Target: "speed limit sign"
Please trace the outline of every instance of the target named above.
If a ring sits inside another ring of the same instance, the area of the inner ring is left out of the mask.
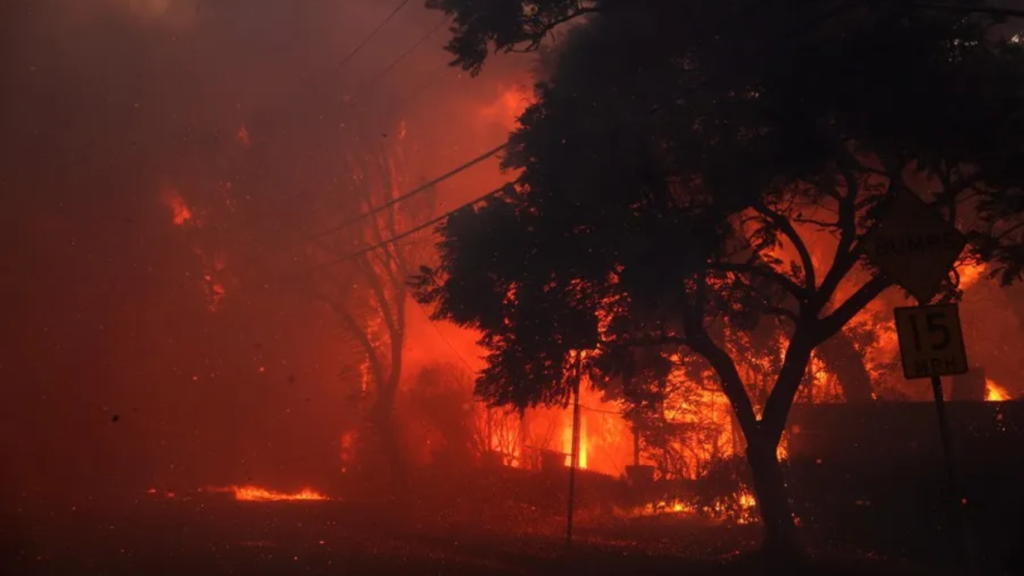
[[[917,379],[962,374],[969,371],[967,357],[958,312],[958,307],[955,303],[929,306],[903,307],[894,309],[899,343],[904,374],[907,379]]]

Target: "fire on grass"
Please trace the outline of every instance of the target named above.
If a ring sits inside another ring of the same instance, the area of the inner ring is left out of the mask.
[[[223,487],[210,487],[197,491],[202,494],[223,494],[230,495],[234,500],[244,502],[274,502],[297,501],[322,501],[331,499],[323,494],[311,488],[304,488],[297,492],[281,492],[267,488],[250,485]],[[178,493],[170,491],[162,491],[151,487],[146,493],[157,497],[170,498],[178,498]]]

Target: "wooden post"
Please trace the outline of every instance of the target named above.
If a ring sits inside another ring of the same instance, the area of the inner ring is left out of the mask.
[[[575,489],[575,477],[579,462],[580,438],[580,392],[581,370],[581,353],[577,351],[576,364],[573,385],[573,405],[572,436],[570,456],[569,483],[567,505],[567,523],[566,540],[567,546],[571,546],[573,535],[573,524]]]

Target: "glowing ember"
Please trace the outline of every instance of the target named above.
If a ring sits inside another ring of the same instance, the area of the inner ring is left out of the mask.
[[[161,496],[165,498],[174,498],[177,496],[174,492],[163,490],[159,490],[155,488],[151,488],[146,491],[147,494],[155,496]]]
[[[1012,400],[1010,393],[1004,388],[1000,386],[991,379],[986,379],[985,401],[990,402],[1000,402]]]
[[[202,278],[207,298],[208,308],[211,312],[215,312],[218,308],[221,302],[227,293],[224,285],[220,278],[226,265],[226,256],[221,252],[209,253],[198,247],[194,249],[203,262],[204,273]]]
[[[254,501],[258,502],[279,501],[303,501],[328,500],[325,496],[309,488],[305,488],[299,492],[290,494],[253,486],[233,486],[228,489],[234,493],[236,500],[241,501]]]

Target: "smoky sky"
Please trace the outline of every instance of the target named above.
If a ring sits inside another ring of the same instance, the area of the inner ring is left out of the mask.
[[[179,488],[253,481],[288,487],[327,481],[337,467],[337,438],[351,410],[338,328],[315,302],[289,293],[251,295],[211,315],[198,285],[202,270],[193,243],[174,227],[160,191],[173,186],[190,203],[200,204],[224,182],[258,182],[272,175],[275,188],[251,186],[254,205],[265,201],[265,229],[298,232],[313,224],[292,218],[309,198],[291,192],[307,188],[323,195],[345,174],[341,157],[349,150],[371,148],[394,135],[401,120],[415,140],[414,179],[435,176],[500,142],[507,129],[499,120],[481,121],[479,115],[510,82],[523,80],[528,60],[502,59],[473,81],[444,66],[450,57],[440,49],[448,35],[441,16],[414,1],[353,58],[349,53],[399,2],[379,0],[13,0],[0,7],[0,188],[3,197],[0,301],[3,341],[0,350],[0,455],[6,463],[0,482],[17,505],[115,495],[156,485]],[[254,160],[232,163],[243,125],[251,136]],[[468,198],[478,192],[475,182],[446,185],[451,197]],[[436,33],[399,61],[415,42],[435,28]]]

